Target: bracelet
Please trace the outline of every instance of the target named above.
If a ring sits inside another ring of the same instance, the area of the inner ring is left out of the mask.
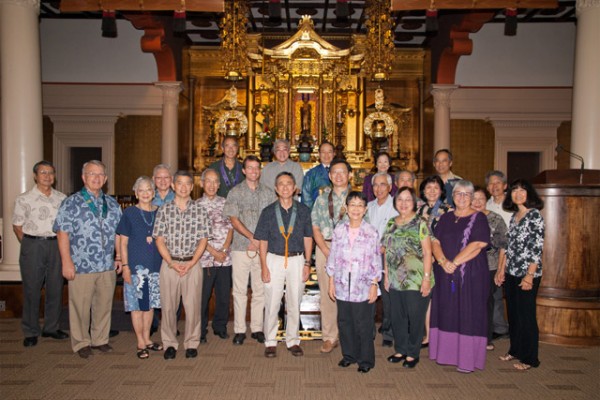
[[[127,267],[130,265],[128,264],[122,264],[122,267]]]
[[[374,286],[378,286],[379,284],[375,282],[372,282],[371,285]]]
[[[431,274],[427,272],[424,272],[424,277],[426,278],[430,278],[431,276]]]
[[[310,260],[306,260],[304,263],[305,266],[309,266],[311,265],[311,261]]]
[[[446,261],[446,259],[447,258],[443,257],[439,260],[438,259],[438,263],[441,265],[445,263]]]

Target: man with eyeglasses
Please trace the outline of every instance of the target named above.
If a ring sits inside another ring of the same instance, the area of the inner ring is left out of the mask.
[[[60,254],[62,262],[62,275],[68,280],[69,296],[69,318],[72,350],[85,360],[93,354],[92,349],[98,350],[103,353],[111,352],[112,348],[109,344],[109,335],[113,299],[116,282],[115,269],[119,274],[122,268],[120,255],[119,236],[115,233],[122,214],[120,206],[114,198],[105,194],[101,189],[107,180],[106,169],[103,163],[96,160],[85,162],[82,171],[83,188],[63,201],[59,209],[53,228],[57,235]]]
[[[152,204],[159,207],[165,204],[173,201],[175,197],[175,193],[172,189],[172,176],[170,171],[170,167],[166,164],[159,164],[154,167],[152,179],[155,185],[156,189],[155,196],[152,202]]]
[[[347,220],[345,201],[349,190],[349,181],[352,168],[345,160],[338,159],[332,161],[329,174],[333,187],[325,189],[323,193],[317,198],[311,213],[314,240],[317,246],[315,253],[315,261],[320,293],[320,307],[323,344],[320,350],[323,353],[330,353],[338,344],[337,305],[329,296],[329,277],[325,269],[326,262],[329,254],[334,229],[339,223]]]
[[[329,178],[329,173],[330,165],[334,157],[334,148],[332,144],[328,142],[322,142],[319,147],[319,156],[320,164],[312,168],[306,173],[302,187],[302,203],[312,209],[315,201],[323,190],[331,186],[331,182]]]
[[[393,199],[390,194],[392,187],[392,177],[386,172],[379,172],[372,176],[372,185],[374,194],[376,198],[368,203],[365,217],[365,221],[377,228],[379,240],[381,239],[388,223],[390,219],[396,217],[398,213],[395,208]],[[383,307],[382,312],[382,323],[380,329],[383,339],[382,346],[387,347],[392,347],[394,338],[392,329],[391,314],[391,309],[389,293],[384,286],[384,278],[379,282]],[[404,186],[399,185],[396,187],[400,188]]]
[[[260,183],[270,189],[275,191],[275,180],[279,173],[286,171],[292,173],[296,181],[296,187],[302,188],[304,176],[303,170],[300,164],[289,159],[290,153],[290,144],[288,140],[282,139],[277,139],[274,143],[272,148],[275,158],[275,160],[265,166],[261,174]],[[295,194],[299,192],[298,188]]]
[[[61,203],[67,197],[52,187],[55,180],[55,168],[49,161],[40,161],[33,166],[33,176],[35,184],[32,189],[20,195],[16,198],[12,221],[14,233],[21,244],[19,261],[23,290],[23,308],[21,325],[24,336],[23,346],[27,347],[36,346],[39,336],[52,338],[60,340],[68,338],[68,334],[58,329],[62,306],[63,281],[60,256],[55,233],[53,232],[52,227]],[[39,314],[41,291],[45,284],[44,328],[40,329]]]

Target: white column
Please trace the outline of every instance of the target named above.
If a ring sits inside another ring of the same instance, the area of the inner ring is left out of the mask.
[[[0,265],[0,280],[20,280],[18,264],[20,246],[12,230],[12,213],[16,196],[30,188],[33,184],[32,166],[43,157],[42,100],[39,31],[39,18],[40,0],[0,0],[0,61],[1,93],[2,173],[3,259]]]
[[[600,0],[577,0],[576,6],[577,18],[576,51],[575,59],[571,143],[571,151],[582,156],[585,161],[585,168],[590,169],[600,169],[600,115],[598,111],[600,107],[600,53],[599,49],[600,37]],[[571,158],[571,168],[580,168],[580,162]]]
[[[434,152],[441,149],[450,149],[450,117],[451,95],[458,87],[457,85],[439,84],[433,84],[431,92],[434,99],[434,141],[433,145]]]
[[[170,165],[173,171],[178,169],[178,109],[179,93],[182,91],[181,82],[176,81],[174,82],[156,82],[155,85],[161,89],[163,94],[162,119],[162,147],[161,162]]]

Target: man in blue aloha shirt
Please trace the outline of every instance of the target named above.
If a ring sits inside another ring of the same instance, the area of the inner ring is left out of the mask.
[[[331,187],[331,182],[329,178],[329,171],[330,165],[334,157],[334,148],[332,144],[328,142],[323,142],[319,147],[319,156],[320,164],[309,170],[305,175],[302,187],[302,194],[301,201],[311,209],[318,196],[321,194],[323,189],[327,187]]]
[[[102,188],[107,180],[106,169],[103,163],[95,159],[84,164],[82,171],[83,188],[63,201],[59,209],[53,228],[57,234],[59,250],[62,261],[62,275],[68,280],[69,318],[72,350],[86,360],[92,353],[92,349],[105,353],[112,351],[109,340],[112,304],[116,281],[115,269],[120,274],[121,264],[116,229],[122,214],[120,207],[115,199],[103,193]],[[115,243],[117,251],[115,258]]]

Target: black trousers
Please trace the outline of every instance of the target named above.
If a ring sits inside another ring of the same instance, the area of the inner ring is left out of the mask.
[[[391,316],[391,302],[389,293],[385,290],[384,283],[384,278],[379,282],[381,294],[380,298],[382,302],[382,322],[380,331],[383,337],[383,340],[387,340],[392,341],[394,340],[393,330]]]
[[[536,316],[536,299],[539,286],[541,281],[541,277],[533,279],[533,289],[525,291],[518,286],[523,278],[506,274],[506,278],[504,283],[507,305],[509,327],[510,345],[508,353],[518,359],[523,363],[536,367],[540,364],[538,357],[538,349],[539,333]]]
[[[215,267],[203,268],[203,282],[201,312],[201,335],[206,335],[208,328],[208,319],[209,303],[214,287],[215,297],[215,310],[212,322],[212,327],[214,332],[227,332],[227,325],[229,318],[230,296],[232,285],[232,266]]]
[[[412,290],[404,290],[398,291],[390,288],[391,313],[394,336],[394,345],[396,353],[408,356],[414,358],[419,358],[420,354],[421,344],[424,334],[425,319],[431,296],[423,297],[420,291]]]
[[[21,244],[19,263],[23,286],[23,299],[22,330],[25,337],[39,336],[41,332],[39,321],[40,313],[39,313],[41,294],[41,289],[45,286],[44,332],[54,332],[58,330],[62,306],[63,281],[61,260],[58,248],[57,240],[37,240],[23,237]]]
[[[374,335],[373,334],[375,327],[374,319],[375,313],[375,303],[369,304],[367,301],[358,303],[336,300],[338,310],[337,317],[339,333],[339,339],[344,360],[354,363],[358,363],[359,367],[373,368],[375,364]]]

